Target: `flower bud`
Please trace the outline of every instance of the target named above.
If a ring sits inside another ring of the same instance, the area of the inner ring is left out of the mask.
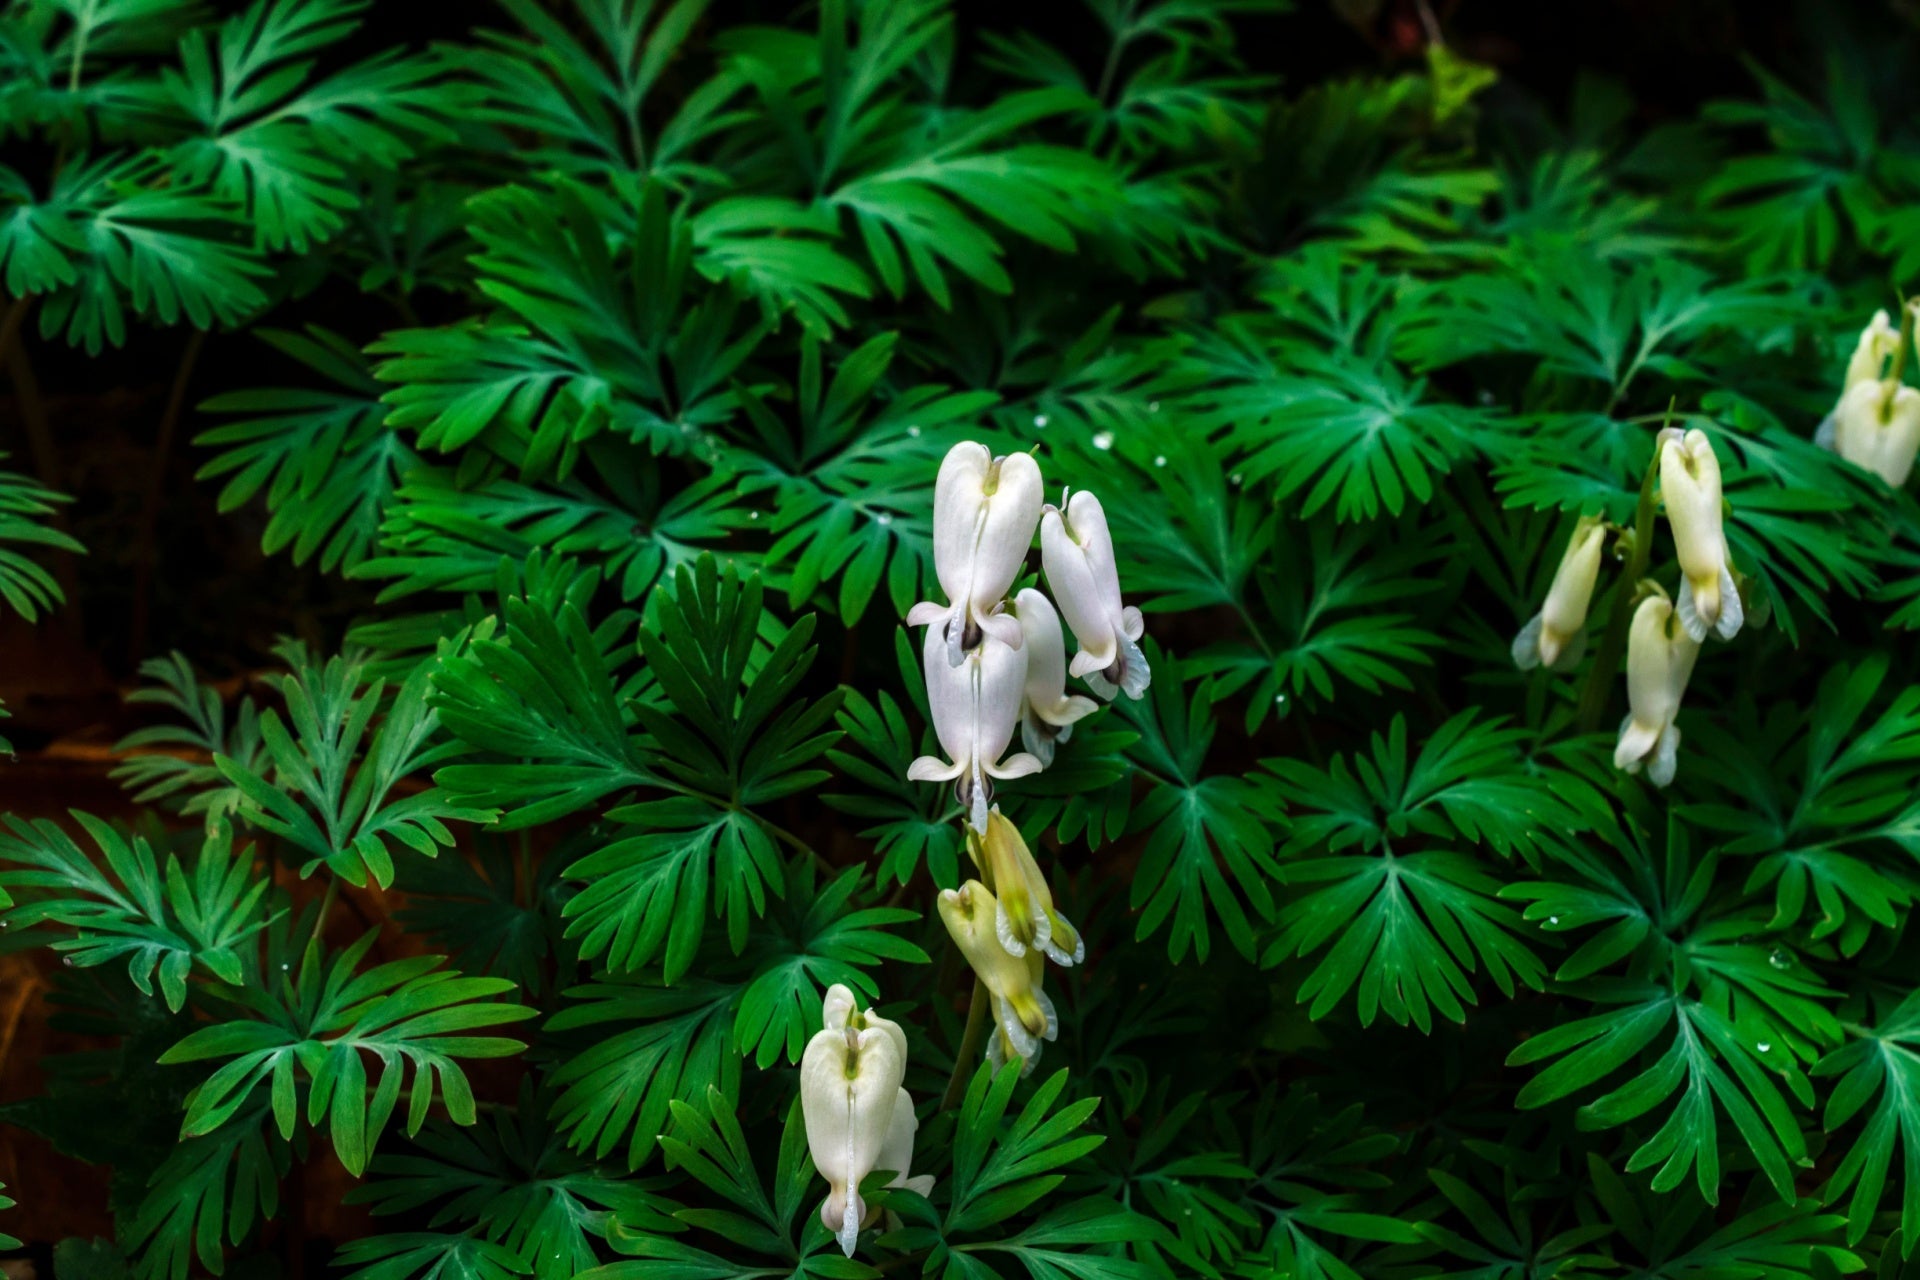
[[[1034,948],[1064,967],[1084,960],[1084,944],[1076,929],[1054,910],[1051,890],[1019,830],[995,807],[990,811],[986,835],[968,839],[968,850],[974,861],[992,882],[996,904],[995,935],[1004,950],[1014,957],[1023,957]]]
[[[951,781],[975,831],[985,832],[992,778],[1011,779],[1037,772],[1043,767],[1035,756],[1022,752],[1003,758],[1020,717],[1026,677],[1026,654],[989,634],[964,654],[960,666],[948,665],[945,639],[937,626],[928,628],[922,651],[931,714],[937,738],[949,761],[926,755],[913,760],[907,778],[917,781]]]
[[[1151,671],[1137,642],[1144,633],[1144,621],[1137,607],[1123,606],[1110,531],[1099,498],[1083,490],[1064,501],[1065,510],[1048,506],[1041,517],[1042,567],[1062,614],[1080,646],[1070,665],[1070,674],[1084,678],[1097,694],[1109,701],[1121,691],[1137,701],[1150,684]]]
[[[1557,569],[1543,608],[1523,628],[1513,643],[1512,655],[1518,668],[1527,671],[1543,664],[1556,670],[1575,666],[1585,649],[1585,628],[1590,603],[1597,578],[1608,525],[1602,516],[1592,515],[1580,517]]]
[[[996,610],[1020,570],[1032,542],[1043,499],[1043,480],[1033,456],[1021,453],[995,458],[985,446],[971,441],[955,445],[944,459],[936,481],[933,526],[935,572],[949,604],[927,601],[916,604],[908,614],[908,625],[938,624],[949,665],[957,665],[985,633],[1016,649],[1023,643],[1018,621]]]
[[[1615,767],[1637,774],[1644,765],[1655,786],[1668,786],[1675,774],[1680,734],[1675,722],[1700,646],[1677,622],[1676,611],[1664,595],[1652,595],[1641,603],[1634,613],[1629,634],[1627,664],[1629,715],[1623,720],[1614,758]]]
[[[857,1190],[862,1179],[884,1164],[879,1161],[895,1125],[894,1113],[906,1095],[901,1086],[906,1063],[906,1040],[898,1025],[871,1012],[859,1012],[850,989],[838,983],[828,989],[823,1006],[823,1029],[809,1041],[801,1062],[802,1111],[809,1147],[819,1173],[829,1182],[829,1193],[820,1210],[823,1223],[834,1232],[844,1254],[851,1258],[867,1208]]]
[[[1059,1025],[1053,1005],[1041,989],[1044,963],[1037,949],[1019,958],[1008,953],[998,940],[996,926],[998,907],[993,894],[978,880],[968,880],[959,890],[943,890],[937,904],[944,924],[990,997],[1001,1055],[1022,1058],[1022,1074],[1030,1071],[1039,1054],[1041,1041],[1056,1040]]]
[[[1722,639],[1732,639],[1745,620],[1742,604],[1732,573],[1723,524],[1721,472],[1712,445],[1703,431],[1670,429],[1660,434],[1661,491],[1683,574],[1676,609],[1687,634],[1696,642],[1704,641],[1710,629]]]
[[[1067,664],[1060,619],[1051,602],[1039,591],[1028,587],[1017,595],[1014,607],[1023,632],[1027,666],[1021,722],[1022,744],[1044,765],[1052,764],[1056,743],[1069,740],[1074,723],[1098,708],[1095,701],[1066,693]]]

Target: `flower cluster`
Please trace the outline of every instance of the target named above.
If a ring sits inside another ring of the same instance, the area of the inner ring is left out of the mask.
[[[1680,734],[1674,722],[1701,646],[1710,634],[1730,641],[1747,620],[1739,580],[1725,534],[1721,471],[1712,444],[1704,431],[1669,428],[1661,432],[1635,532],[1621,531],[1624,543],[1650,534],[1655,479],[1671,532],[1680,574],[1675,598],[1650,579],[1632,581],[1616,611],[1633,604],[1630,622],[1624,612],[1629,713],[1621,725],[1614,755],[1615,766],[1633,774],[1645,769],[1654,784],[1665,787],[1674,777]],[[1513,642],[1512,657],[1523,671],[1541,666],[1566,671],[1584,654],[1586,626],[1610,527],[1600,516],[1584,516],[1576,524],[1540,612],[1527,622]],[[1651,547],[1635,547],[1635,579],[1644,570]]]
[[[1850,462],[1878,474],[1888,485],[1898,488],[1907,481],[1920,448],[1920,391],[1902,384],[1902,367],[1916,304],[1910,303],[1902,312],[1907,329],[1895,331],[1885,310],[1878,311],[1860,336],[1849,362],[1840,398],[1815,435],[1816,442]]]
[[[993,780],[1023,777],[1051,764],[1055,747],[1097,703],[1066,690],[1067,676],[1080,677],[1101,698],[1142,697],[1150,682],[1149,665],[1138,643],[1144,629],[1140,611],[1122,603],[1113,542],[1098,498],[1087,492],[1065,494],[1059,507],[1044,504],[1041,471],[1030,454],[995,457],[984,445],[963,441],[946,454],[936,482],[933,516],[935,573],[948,602],[920,602],[907,614],[908,625],[928,627],[923,652],[931,716],[945,760],[930,755],[913,760],[907,775],[917,781],[952,781],[975,834],[986,834]],[[1009,598],[1038,529],[1043,571],[1059,607],[1031,587]],[[1061,614],[1079,646],[1070,664],[1066,660]],[[1025,750],[1007,755],[1016,727]]]
[[[861,1181],[877,1169],[894,1173],[888,1187],[906,1187],[924,1196],[932,1192],[933,1176],[908,1177],[918,1123],[911,1097],[902,1085],[907,1058],[906,1036],[895,1022],[857,1008],[852,991],[837,983],[827,990],[823,1004],[823,1029],[811,1038],[802,1057],[800,1092],[805,1129],[815,1166],[830,1188],[821,1208],[821,1220],[835,1235],[845,1255],[851,1258],[859,1233],[873,1215],[858,1192]]]
[[[1040,1053],[1041,1042],[1057,1039],[1058,1021],[1052,1004],[1042,989],[1045,957],[1067,967],[1084,960],[1085,947],[1076,929],[1055,910],[1051,891],[1020,832],[995,806],[990,812],[985,836],[969,833],[968,850],[983,879],[970,879],[958,889],[942,891],[938,904],[940,916],[989,998],[994,1030],[985,1053],[995,1067],[1018,1059],[1023,1074],[1030,1072]]]
[[[1085,959],[1079,931],[1056,910],[1050,886],[1017,827],[991,804],[991,780],[1025,776],[1052,763],[1056,746],[1098,703],[1067,691],[1068,675],[1080,677],[1102,698],[1141,697],[1151,682],[1139,609],[1124,606],[1105,511],[1091,493],[1065,494],[1059,508],[1044,504],[1039,466],[1029,454],[995,457],[982,444],[955,445],[941,464],[934,496],[934,570],[948,602],[922,602],[909,611],[908,625],[926,626],[923,654],[934,732],[947,759],[920,757],[908,769],[912,780],[953,781],[966,816],[968,852],[979,876],[938,895],[938,914],[977,978],[967,1046],[977,1046],[981,1014],[992,1018],[984,1056],[996,1068],[1017,1060],[1024,1075],[1059,1032],[1056,1011],[1042,988],[1046,958],[1067,967]],[[872,1213],[858,1194],[861,1180],[876,1170],[893,1172],[888,1186],[930,1192],[932,1177],[908,1178],[918,1118],[903,1086],[907,1043],[898,1025],[857,1007],[849,989],[837,984],[826,992],[822,1029],[807,1045],[801,1067],[804,1123],[815,1164],[830,1186],[820,1214],[849,1258]],[[1031,586],[1012,595],[1038,531],[1043,572],[1057,602]],[[1061,615],[1079,647],[1068,664]],[[1026,750],[1008,756],[1016,726]]]

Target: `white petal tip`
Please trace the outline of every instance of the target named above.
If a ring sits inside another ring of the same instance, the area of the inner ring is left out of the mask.
[[[1540,641],[1544,623],[1542,614],[1535,614],[1523,627],[1512,642],[1511,656],[1517,668],[1523,671],[1532,671],[1542,664]]]
[[[854,1254],[858,1239],[860,1215],[858,1198],[850,1192],[841,1226],[836,1233],[836,1238],[845,1256],[851,1258]]]
[[[1714,628],[1715,633],[1721,640],[1730,640],[1736,636],[1744,624],[1744,606],[1729,568],[1723,564],[1720,571],[1721,612]]]

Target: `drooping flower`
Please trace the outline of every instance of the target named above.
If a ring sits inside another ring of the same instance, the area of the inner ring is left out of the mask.
[[[991,809],[985,836],[969,838],[968,850],[976,864],[991,880],[995,903],[995,934],[1003,949],[1016,958],[1026,956],[1030,949],[1037,949],[1062,966],[1072,966],[1085,958],[1084,943],[1076,929],[1054,910],[1051,889],[1018,829],[995,806]]]
[[[1648,597],[1636,609],[1629,634],[1627,664],[1629,713],[1622,724],[1614,758],[1615,766],[1633,774],[1645,767],[1655,786],[1668,786],[1675,774],[1680,734],[1675,722],[1701,644],[1677,624],[1676,611],[1663,593]]]
[[[1073,724],[1096,709],[1098,704],[1087,698],[1066,693],[1067,663],[1060,618],[1046,595],[1035,589],[1026,587],[1015,598],[1015,611],[1023,632],[1027,666],[1021,720],[1022,745],[1045,765],[1052,764],[1056,743],[1070,739]]]
[[[919,1124],[910,1095],[903,1087],[898,1093],[888,1132],[876,1164],[877,1169],[894,1171],[895,1177],[887,1183],[887,1187],[904,1187],[923,1196],[929,1195],[935,1183],[933,1174],[909,1176],[916,1134]]]
[[[1588,515],[1579,519],[1556,571],[1543,608],[1522,629],[1513,643],[1512,656],[1518,668],[1528,671],[1542,664],[1554,669],[1568,669],[1578,662],[1585,649],[1585,627],[1591,598],[1596,582],[1608,526],[1601,515]]]
[[[871,1012],[858,1010],[851,990],[837,983],[828,989],[823,1005],[823,1029],[809,1041],[801,1062],[801,1094],[803,1118],[811,1152],[819,1173],[829,1182],[829,1193],[820,1210],[823,1223],[834,1232],[844,1254],[851,1258],[867,1208],[858,1191],[861,1180],[874,1170],[888,1167],[880,1161],[895,1128],[894,1113],[901,1104],[912,1110],[902,1086],[907,1054],[905,1035],[896,1024]]]
[[[913,760],[907,778],[917,781],[955,781],[957,794],[975,831],[986,832],[992,779],[1012,779],[1040,771],[1041,761],[1026,751],[1004,756],[1019,720],[1026,675],[1026,653],[989,634],[964,654],[960,666],[948,665],[945,641],[938,626],[931,626],[923,644],[923,660],[930,710],[937,738],[948,761],[926,755]]]
[[[1721,473],[1716,455],[1705,432],[1696,429],[1685,432],[1670,428],[1660,434],[1660,485],[1682,572],[1676,612],[1691,639],[1703,642],[1710,630],[1724,640],[1733,638],[1744,621],[1744,609],[1732,573],[1723,522]]]
[[[1903,384],[1893,388],[1891,398],[1884,383],[1870,380],[1848,389],[1831,418],[1834,424],[1830,447],[1844,459],[1877,474],[1895,489],[1904,485],[1911,473],[1920,447],[1920,390]]]
[[[1025,452],[995,458],[985,446],[972,441],[956,444],[944,459],[936,480],[933,525],[935,572],[949,603],[927,601],[916,604],[908,613],[908,625],[938,624],[949,665],[959,665],[965,652],[977,645],[982,634],[992,635],[1013,649],[1022,646],[1019,622],[997,609],[1018,573],[1032,543],[1043,500],[1043,482],[1037,462]]]
[[[1121,691],[1137,701],[1150,685],[1151,671],[1137,642],[1144,633],[1144,621],[1138,608],[1123,605],[1111,536],[1102,505],[1096,495],[1084,490],[1064,497],[1063,508],[1047,507],[1040,520],[1043,568],[1061,612],[1080,646],[1070,665],[1070,674],[1084,678],[1097,694],[1109,701]]]
[[[990,1059],[998,1052],[1002,1061],[1008,1056],[1022,1059],[1022,1074],[1029,1072],[1039,1056],[1041,1042],[1057,1039],[1058,1021],[1053,1005],[1041,989],[1045,964],[1039,951],[1031,950],[1023,957],[1011,956],[998,939],[996,925],[998,907],[994,896],[979,880],[969,880],[958,890],[942,890],[937,907],[947,929],[990,997],[996,1035],[988,1050]]]

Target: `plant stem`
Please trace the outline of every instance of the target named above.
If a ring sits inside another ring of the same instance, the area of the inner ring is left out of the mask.
[[[1883,387],[1879,413],[1880,420],[1885,423],[1902,382],[1907,353],[1914,340],[1915,310],[1911,303],[1903,303],[1900,334]]]
[[[193,328],[171,386],[159,428],[136,529],[134,549],[138,558],[128,634],[128,662],[135,665],[145,656],[153,585],[160,558],[157,525],[173,443],[190,381],[207,336],[207,330]]]
[[[956,1107],[964,1095],[967,1081],[971,1074],[970,1065],[978,1054],[987,1028],[990,999],[982,981],[976,976],[969,1002],[968,1017],[954,1067],[941,1101],[940,1110],[945,1111]]]
[[[338,876],[329,872],[328,882],[307,944],[310,949],[320,940],[325,924],[333,903],[338,894],[339,882]]]
[[[1645,576],[1651,557],[1655,485],[1658,474],[1661,446],[1657,445],[1643,479],[1633,525],[1633,540],[1626,572],[1619,581],[1606,630],[1578,704],[1577,721],[1580,732],[1591,733],[1598,728],[1606,708],[1609,690],[1624,654],[1638,583]]]

